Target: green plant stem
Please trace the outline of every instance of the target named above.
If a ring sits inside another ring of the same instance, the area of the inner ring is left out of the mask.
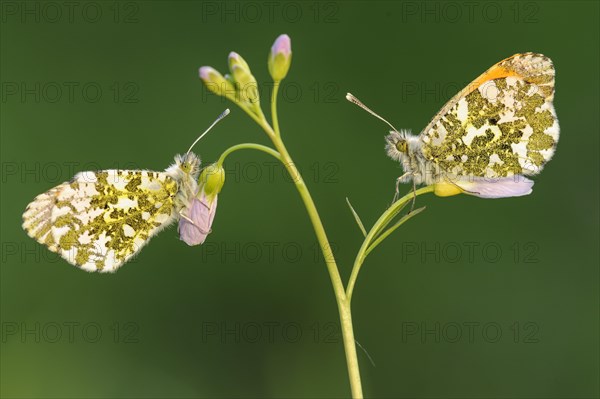
[[[316,207],[308,189],[300,173],[288,152],[281,138],[277,117],[276,99],[279,85],[276,81],[271,98],[271,109],[274,128],[268,123],[262,112],[258,115],[246,106],[239,105],[267,134],[272,141],[277,152],[269,148],[256,144],[240,144],[241,147],[235,146],[225,151],[219,160],[220,164],[228,154],[238,149],[249,148],[260,150],[277,157],[282,163],[291,177],[303,202],[308,214],[320,246],[333,287],[338,308],[348,371],[352,395],[354,399],[363,399],[360,374],[353,329],[350,303],[346,296],[346,291],[339,272],[332,249]]]
[[[377,236],[377,237],[370,245],[367,249],[365,253],[365,257],[374,249],[384,240],[398,228],[407,221],[421,212],[426,208],[422,207],[417,209],[413,210],[407,214],[400,218],[400,220],[391,227],[387,229]]]
[[[242,144],[235,145],[225,150],[220,157],[217,162],[218,166],[221,168],[227,156],[234,152],[238,150],[247,149],[252,149],[261,151],[266,153],[274,157],[282,162],[280,154],[276,151],[269,147],[262,145],[254,143],[240,143]]]
[[[358,275],[361,267],[367,255],[370,251],[371,245],[378,235],[391,221],[398,212],[397,211],[416,196],[434,191],[433,184],[419,189],[414,192],[410,192],[392,204],[378,219],[370,230],[357,254],[346,290],[346,296],[348,303],[350,303]]]
[[[354,336],[350,304],[346,297],[345,288],[340,275],[330,243],[314,202],[300,172],[288,152],[281,138],[277,114],[277,95],[279,87],[279,82],[275,82],[271,99],[271,110],[274,129],[274,134],[270,136],[275,147],[281,156],[282,163],[292,178],[306,209],[312,224],[325,260],[326,266],[331,280],[335,295],[339,314],[352,396],[355,399],[363,397],[359,367]]]
[[[311,195],[299,171],[296,167],[283,142],[278,131],[274,131],[264,118],[254,118],[272,139],[274,145],[278,151],[264,145],[253,143],[244,143],[232,146],[225,150],[219,158],[217,164],[222,167],[226,157],[237,150],[252,149],[264,152],[278,159],[284,166],[292,178],[307,210],[322,251],[334,290],[339,313],[352,395],[353,398],[363,398],[362,388],[353,329],[351,310],[351,298],[358,274],[363,263],[370,251],[388,236],[393,230],[413,216],[419,213],[423,208],[417,210],[404,216],[399,222],[388,231],[382,232],[406,204],[416,196],[433,191],[433,186],[428,186],[407,194],[389,207],[380,217],[367,234],[355,260],[352,272],[346,290],[342,282],[336,262],[323,225]],[[272,112],[276,112],[276,108],[272,107]]]
[[[222,164],[225,157],[232,152],[244,148],[250,148],[266,152],[279,159],[290,175],[303,202],[318,240],[334,291],[340,317],[340,322],[344,344],[344,350],[346,354],[346,363],[348,367],[348,375],[353,398],[358,399],[363,398],[358,360],[350,307],[350,302],[346,296],[346,292],[333,253],[332,248],[311,195],[301,174],[281,139],[277,117],[277,94],[279,87],[279,82],[275,82],[271,99],[271,114],[274,128],[268,123],[261,109],[258,113],[244,105],[238,104],[267,134],[273,143],[277,152],[267,147],[256,144],[242,144],[230,148],[221,155],[218,162]]]
[[[274,145],[281,155],[282,161],[288,172],[292,178],[308,212],[311,221],[326,263],[337,301],[346,357],[351,389],[353,398],[363,398],[362,389],[354,336],[350,304],[346,296],[345,291],[334,256],[332,249],[314,202],[306,185],[300,173],[296,167],[284,144],[278,135],[273,138]]]
[[[280,137],[280,133],[278,120],[277,107],[277,96],[280,84],[280,81],[275,81],[272,93],[271,102],[271,113],[273,126],[275,133],[277,137]]]
[[[262,127],[271,139],[275,134],[273,130],[267,122],[262,110],[259,107],[258,114],[247,104],[238,102],[234,97],[226,97],[230,100],[237,105],[260,126]]]

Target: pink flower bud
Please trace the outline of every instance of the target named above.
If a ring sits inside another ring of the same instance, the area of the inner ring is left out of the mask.
[[[232,84],[223,77],[218,71],[213,68],[209,66],[204,66],[199,69],[199,75],[201,79],[209,90],[213,92],[218,95],[225,96],[230,93],[234,92],[234,88]]]
[[[271,77],[277,82],[282,80],[288,73],[291,63],[291,57],[292,53],[291,48],[291,40],[289,36],[285,34],[281,34],[275,41],[271,49],[268,60],[268,66]]]
[[[286,34],[281,34],[283,35],[278,36],[273,45],[271,49],[271,52],[273,55],[282,54],[285,56],[291,55],[291,41],[290,37]]]
[[[230,70],[232,70],[234,66],[238,66],[241,67],[249,72],[251,70],[250,69],[247,63],[238,53],[234,52],[230,52],[228,59]]]
[[[178,229],[181,240],[190,246],[199,245],[203,243],[210,232],[213,221],[216,213],[217,203],[217,196],[215,195],[211,202],[202,190],[197,197],[193,199],[190,208],[184,211],[186,218],[180,218]]]

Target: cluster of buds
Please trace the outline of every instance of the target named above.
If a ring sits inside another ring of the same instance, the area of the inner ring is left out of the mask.
[[[230,52],[228,59],[230,73],[223,76],[220,72],[209,66],[204,66],[200,68],[199,73],[200,77],[208,89],[218,95],[223,96],[243,107],[257,114],[259,113],[260,107],[257,81],[252,74],[246,61],[238,53]]]
[[[224,76],[215,69],[209,66],[204,66],[200,68],[199,73],[201,79],[209,90],[218,95],[225,97],[234,102],[244,109],[257,115],[261,114],[258,84],[247,63],[238,53],[231,52],[228,57],[228,62],[230,73]],[[271,49],[268,60],[268,65],[269,71],[275,83],[279,82],[287,75],[291,62],[291,41],[288,35],[283,34],[276,39]]]
[[[215,163],[203,169],[198,179],[198,192],[190,204],[188,215],[180,219],[178,228],[181,239],[190,246],[202,244],[210,232],[216,211],[218,195],[224,183],[225,177],[225,172],[221,164]],[[230,73],[223,76],[220,72],[209,66],[204,66],[199,69],[200,78],[209,90],[218,95],[226,98],[237,104],[246,111],[264,119],[260,105],[258,85],[247,62],[236,52],[231,52],[228,57],[228,64]],[[288,35],[283,34],[278,37],[271,48],[268,59],[268,68],[271,76],[276,84],[286,77],[291,63],[291,41]]]

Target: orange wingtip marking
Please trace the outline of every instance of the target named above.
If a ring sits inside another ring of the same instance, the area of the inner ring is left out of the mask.
[[[488,81],[501,78],[505,78],[511,76],[515,76],[523,78],[520,74],[513,70],[510,70],[497,65],[496,65],[481,75],[470,84],[468,92],[465,94],[468,94],[477,89],[484,83]]]

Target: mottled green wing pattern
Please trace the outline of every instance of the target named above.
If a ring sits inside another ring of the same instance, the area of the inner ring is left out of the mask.
[[[553,156],[559,136],[559,127],[553,103],[555,73],[551,60],[540,54],[526,53],[513,56],[497,64],[482,75],[449,102],[420,135],[423,145],[423,155],[438,166],[440,170],[452,175],[497,178],[518,175],[533,175],[539,173],[546,162]]]
[[[53,188],[46,192],[39,195],[28,205],[26,210],[23,215],[23,228],[29,235],[40,243],[47,246],[49,250],[56,252],[58,250],[51,231],[52,227],[51,221],[52,211],[56,203],[56,199],[59,193],[65,188],[69,186],[68,181]]]
[[[62,184],[37,197],[28,207],[23,216],[24,221],[23,226],[29,235],[59,254],[69,262],[87,271],[113,272],[142,248],[150,238],[172,222],[177,218],[174,200],[178,190],[178,183],[165,173],[148,171],[108,170],[96,172],[81,172],[71,182]]]

